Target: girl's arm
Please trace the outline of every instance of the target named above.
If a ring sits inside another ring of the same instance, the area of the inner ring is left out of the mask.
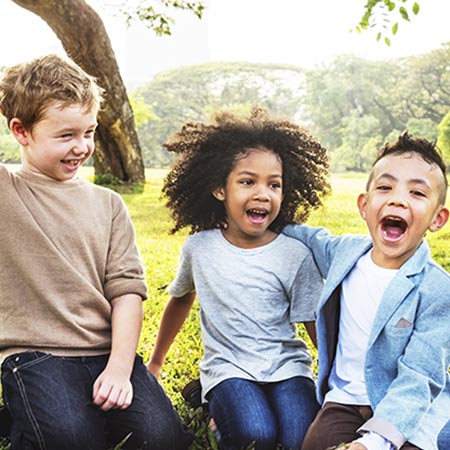
[[[104,370],[95,381],[93,389],[93,402],[103,410],[108,410],[112,408],[116,408],[125,409],[130,405],[133,397],[133,392],[130,379],[136,354],[137,347],[140,334],[143,316],[142,303],[142,297],[136,294],[126,294],[115,298],[111,301],[112,311],[111,315],[112,343],[111,352],[106,366]]]
[[[164,310],[159,329],[154,349],[146,368],[155,376],[158,377],[160,373],[163,362],[170,347],[186,319],[189,313],[195,299],[195,292],[191,292],[181,297],[171,297]]]

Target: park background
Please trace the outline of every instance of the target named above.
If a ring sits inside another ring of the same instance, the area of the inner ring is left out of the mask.
[[[130,211],[147,274],[150,298],[145,303],[145,320],[139,350],[146,360],[151,352],[162,311],[168,298],[165,290],[176,270],[179,250],[188,230],[170,236],[170,218],[161,195],[161,185],[172,159],[161,144],[186,121],[208,120],[217,108],[244,113],[257,103],[276,115],[286,116],[307,127],[320,139],[330,155],[332,194],[324,200],[324,206],[311,214],[307,223],[326,226],[335,234],[365,232],[365,227],[356,210],[356,194],[364,189],[365,176],[376,151],[384,141],[394,139],[406,128],[415,135],[436,139],[450,162],[450,30],[447,23],[450,12],[450,3],[445,0],[419,1],[421,11],[416,15],[410,14],[410,21],[390,18],[381,40],[376,38],[385,17],[378,15],[378,30],[355,31],[363,12],[365,0],[307,2],[303,0],[209,0],[201,19],[188,12],[173,11],[172,35],[157,36],[142,23],[134,22],[128,29],[115,1],[88,1],[97,10],[107,27],[132,106],[145,168],[145,182],[138,185],[125,184],[113,177],[96,178],[93,167],[85,167],[80,174],[90,180],[105,181],[121,193]],[[179,395],[185,383],[198,376],[198,361],[202,357],[197,305],[171,348],[161,375],[161,382],[185,421],[195,430],[197,437],[192,449],[216,449],[215,441],[204,425],[201,409],[191,410]],[[3,43],[0,53],[0,72],[4,67],[50,52],[65,54],[56,36],[40,18],[18,6],[11,0],[0,0],[0,38]],[[3,119],[0,123],[0,160],[9,164],[18,164],[20,152]],[[429,238],[434,258],[450,271],[450,259],[446,244],[450,238],[447,228]],[[394,23],[398,23],[398,32],[392,36]],[[402,2],[411,10],[414,2]],[[300,328],[299,335],[305,338],[304,331]],[[388,35],[390,46],[383,40]]]

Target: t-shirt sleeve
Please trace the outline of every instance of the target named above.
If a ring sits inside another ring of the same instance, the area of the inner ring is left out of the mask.
[[[291,323],[297,323],[311,321],[315,321],[317,308],[318,303],[323,285],[323,280],[310,252],[302,260],[294,279],[289,295],[291,304],[290,311],[290,319]]]
[[[181,249],[177,271],[175,277],[168,287],[167,290],[170,295],[174,297],[181,297],[191,292],[195,291],[192,262],[192,254],[190,246],[190,241],[188,238],[184,243]]]

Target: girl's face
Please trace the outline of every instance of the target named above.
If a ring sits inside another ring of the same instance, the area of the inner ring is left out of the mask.
[[[266,244],[275,238],[276,234],[267,228],[273,222],[279,213],[283,197],[283,175],[282,164],[278,156],[270,150],[262,148],[247,149],[245,154],[239,157],[233,169],[228,176],[225,186],[214,191],[213,195],[224,204],[227,217],[227,228],[223,231],[226,238],[234,245],[245,248],[257,247]]]

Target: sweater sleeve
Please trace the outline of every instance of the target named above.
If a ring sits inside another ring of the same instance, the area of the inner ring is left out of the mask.
[[[143,299],[147,299],[147,289],[145,281],[144,269],[136,242],[134,228],[125,204],[120,195],[114,194],[111,199],[113,203],[113,214],[111,227],[109,251],[107,257],[104,288],[106,297],[110,300],[122,295],[133,293],[140,295]]]

